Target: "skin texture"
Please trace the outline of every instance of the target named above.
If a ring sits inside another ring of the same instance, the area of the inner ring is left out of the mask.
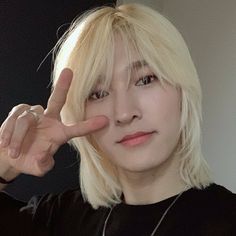
[[[130,84],[128,84],[128,74],[127,70],[128,62],[121,39],[116,37],[114,68],[111,86],[100,98],[99,94],[93,93],[86,105],[86,119],[98,115],[105,115],[109,120],[109,125],[93,133],[92,136],[100,148],[111,162],[117,166],[120,181],[123,188],[126,203],[134,204],[145,204],[159,201],[176,194],[183,190],[183,183],[181,182],[178,170],[179,163],[177,158],[172,158],[172,153],[177,144],[179,139],[180,112],[180,91],[169,84],[165,82],[163,87],[158,79],[152,76],[153,74],[148,65],[141,68],[137,68],[131,74]],[[145,142],[135,146],[129,147],[123,145],[117,142],[126,135],[132,134],[140,131],[149,132],[155,132]],[[139,60],[138,54],[132,51],[132,62]],[[99,85],[95,92],[103,88]]]

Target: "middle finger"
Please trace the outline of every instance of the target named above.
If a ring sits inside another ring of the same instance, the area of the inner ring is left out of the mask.
[[[20,114],[21,114],[26,110],[30,108],[30,105],[26,104],[19,104],[13,108],[6,119],[1,126],[0,131],[0,147],[4,147],[8,146],[11,139],[12,134],[14,130],[16,120]]]
[[[25,111],[18,117],[16,121],[15,126],[11,139],[9,146],[9,150],[8,155],[16,159],[19,154],[21,149],[21,146],[27,133],[30,128],[31,127],[36,125],[37,123],[34,116],[29,112]],[[42,114],[43,114],[44,110],[41,106],[37,105],[38,106],[32,106],[30,110],[34,112],[39,115]]]

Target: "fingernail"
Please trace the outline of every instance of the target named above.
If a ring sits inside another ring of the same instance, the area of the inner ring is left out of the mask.
[[[18,153],[16,149],[9,149],[8,151],[8,155],[13,158],[16,158]]]

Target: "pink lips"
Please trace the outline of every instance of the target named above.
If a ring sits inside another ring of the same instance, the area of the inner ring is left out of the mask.
[[[129,146],[135,146],[141,144],[145,142],[151,137],[154,132],[137,132],[137,133],[130,135],[128,135],[123,138],[117,143],[121,143],[122,145]]]

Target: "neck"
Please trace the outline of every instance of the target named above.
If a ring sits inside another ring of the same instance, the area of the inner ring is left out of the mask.
[[[150,204],[158,202],[170,197],[176,195],[185,189],[186,184],[184,184],[180,177],[179,173],[179,169],[178,162],[175,162],[163,164],[163,166],[146,171],[142,172],[132,172],[124,170],[120,171],[120,181],[123,189],[124,199],[127,204],[136,205]]]

